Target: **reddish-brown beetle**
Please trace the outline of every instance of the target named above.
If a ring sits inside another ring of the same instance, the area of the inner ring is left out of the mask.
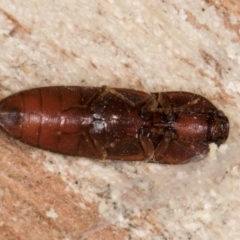
[[[205,98],[195,94],[184,92],[147,93],[126,89],[113,89],[106,87],[97,88],[91,87],[70,87],[58,86],[32,89],[20,92],[0,101],[0,127],[12,136],[28,144],[47,150],[68,155],[74,155],[92,158],[137,161],[145,160],[149,162],[176,164],[198,159],[206,155],[209,150],[209,143],[215,142],[218,146],[228,138],[229,124],[227,117]]]

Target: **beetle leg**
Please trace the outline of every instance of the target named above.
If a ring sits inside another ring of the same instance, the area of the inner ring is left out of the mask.
[[[174,164],[185,163],[191,161],[196,161],[202,158],[209,152],[209,148],[208,144],[199,143],[199,142],[188,141],[180,139],[178,139],[164,138],[160,143],[155,150],[154,155],[154,162],[159,163]]]
[[[98,95],[97,97],[93,96],[87,103],[88,104],[97,98],[99,98],[99,100],[102,100],[106,94],[110,93],[127,103],[129,105],[133,107],[141,107],[141,112],[144,113],[148,112],[152,112],[156,110],[158,105],[158,102],[155,96],[151,95],[148,96],[140,101],[139,101],[135,103],[131,101],[131,100],[124,96],[120,93],[114,89],[106,86],[102,86],[100,91],[98,91]]]
[[[201,100],[199,96],[198,98],[195,99],[190,102],[187,103],[177,108],[173,108],[173,111],[179,111],[177,112],[182,111],[180,112],[185,111],[186,111],[190,112],[194,110],[192,109],[190,109],[194,106]]]
[[[105,109],[107,105],[111,105],[112,99],[116,99],[115,100],[119,98],[121,101],[132,107],[136,106],[135,105],[132,101],[127,98],[120,93],[119,93],[114,89],[104,86],[97,90],[96,96],[86,103],[89,104],[90,104],[90,108],[94,115],[97,116],[103,116],[105,113]]]
[[[83,105],[87,107],[88,106],[92,104],[92,102],[96,100],[97,99],[102,100],[106,94],[110,92],[111,88],[110,88],[106,86],[102,86],[101,88],[97,89],[96,90],[92,96],[88,100],[88,101]]]
[[[96,101],[96,99],[100,101],[108,94],[109,94],[109,93],[114,95],[128,103],[131,106],[135,106],[135,104],[130,100],[125,97],[120,93],[119,93],[114,89],[104,85],[105,86],[103,86],[96,90],[92,97],[87,101],[85,105],[87,106],[91,104],[95,99]]]
[[[102,96],[105,89],[103,86],[100,90],[98,89],[95,90],[90,98],[83,104],[77,104],[67,108],[62,109],[61,114],[63,114],[63,113],[74,109],[85,108],[89,107],[92,103],[93,102],[98,98],[99,98],[99,95]]]
[[[114,91],[114,90],[106,86],[102,86],[101,88],[95,90],[95,91],[89,99],[82,105],[80,105],[74,106],[68,109],[64,109],[64,111],[66,111],[70,109],[77,108],[86,108],[90,106],[95,100],[97,100],[101,101],[105,96],[106,95],[110,92]]]
[[[110,88],[106,86],[103,86],[102,89],[102,95],[104,96],[108,93],[110,93],[116,96],[128,104],[133,107],[137,107],[142,106],[142,112],[153,111],[157,108],[158,104],[158,103],[155,97],[152,95],[147,96],[147,97],[142,100],[135,103],[130,100],[114,89]]]
[[[139,138],[141,143],[142,153],[143,151],[143,156],[144,156],[146,160],[150,160],[153,159],[154,151],[154,147],[149,135],[149,133],[143,129],[142,128],[140,135],[139,133]]]
[[[139,139],[132,136],[129,136],[128,141],[126,138],[125,141],[127,140],[128,142],[128,144],[133,144],[138,150],[139,154],[141,154],[144,158],[144,160],[151,161],[149,160],[153,159],[154,151],[154,147],[151,140],[149,138],[145,133],[140,133],[139,135]]]
[[[162,163],[163,163],[164,154],[167,150],[169,146],[171,140],[172,139],[166,136],[164,136],[164,137],[155,149],[154,154],[153,162]]]
[[[66,109],[63,109],[62,112],[64,112],[68,111],[72,109],[82,108],[86,108],[90,106],[94,101],[101,102],[104,97],[109,93],[113,93],[113,94],[118,96],[122,99],[126,100],[131,106],[135,104],[134,103],[130,103],[131,101],[127,99],[125,99],[122,95],[118,93],[113,89],[110,88],[106,86],[102,86],[101,88],[95,90],[95,91],[89,99],[83,104],[76,105]]]
[[[158,101],[162,107],[163,108],[163,112],[168,115],[172,113],[172,108],[170,100],[168,96],[166,95],[168,94],[163,93],[159,93],[158,96]]]
[[[87,107],[97,98],[98,98],[98,97],[100,93],[99,92],[101,91],[97,90],[96,90],[91,97],[91,99],[90,97],[84,105],[82,106]]]
[[[135,106],[135,103],[134,103],[130,100],[125,97],[120,93],[119,93],[114,89],[104,86],[105,87],[105,91],[108,93],[110,93],[116,96],[128,104],[133,107]]]
[[[97,158],[103,160],[107,157],[107,153],[106,153],[105,149],[103,149],[99,143],[91,136],[91,131],[90,133],[84,132],[84,136],[85,136],[87,142],[89,142],[89,145],[96,157]]]
[[[157,109],[158,103],[155,97],[151,95],[150,96],[144,99],[140,102],[139,102],[136,104],[137,106],[142,105],[141,112],[144,113],[149,112],[153,112]]]
[[[95,157],[98,159],[104,160],[107,156],[106,150],[102,148],[98,141],[94,139],[95,138],[91,135],[91,131],[89,134],[87,131],[83,131],[83,132],[78,133],[74,133],[62,132],[57,134],[60,135],[58,134],[69,136],[79,136],[80,142],[84,139],[81,139],[80,136],[83,136],[81,137],[86,139],[85,140],[88,144],[88,145],[93,153],[94,153]]]

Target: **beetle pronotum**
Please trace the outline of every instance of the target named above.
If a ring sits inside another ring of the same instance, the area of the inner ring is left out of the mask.
[[[101,159],[110,159],[132,161],[140,161],[144,160],[149,162],[173,164],[186,162],[201,158],[208,153],[210,142],[219,145],[226,141],[229,131],[229,123],[227,117],[205,98],[198,95],[186,92],[176,92],[148,93],[127,89],[114,89],[106,87],[81,87],[77,86],[71,87],[57,86],[32,89],[20,92],[6,98],[0,102],[0,127],[10,135],[30,145],[62,154]]]

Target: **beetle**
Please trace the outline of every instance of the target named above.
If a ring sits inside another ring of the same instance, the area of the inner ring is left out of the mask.
[[[66,155],[71,155],[91,158],[134,161],[142,161],[171,164],[183,163],[203,158],[209,151],[209,144],[215,142],[218,146],[226,141],[229,131],[229,122],[227,117],[205,98],[196,94],[185,92],[170,92],[148,93],[129,89],[111,88],[105,86],[101,87],[63,86],[52,86],[21,91],[4,99],[0,102],[0,128],[15,138],[30,145],[46,150]]]

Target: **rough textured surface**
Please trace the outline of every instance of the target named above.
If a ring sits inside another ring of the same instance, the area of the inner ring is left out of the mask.
[[[50,1],[0,1],[0,98],[20,90],[35,87],[54,85],[72,85],[125,87],[146,91],[185,90],[205,96],[226,113],[230,121],[230,136],[228,142],[218,150],[213,145],[211,155],[203,161],[186,165],[174,166],[157,165],[140,162],[133,163],[110,161],[100,162],[71,157],[65,157],[32,148],[15,141],[4,134],[0,134],[0,239],[168,239],[240,239],[239,223],[240,181],[239,143],[240,77],[240,4],[231,0],[157,1],[136,0],[132,1],[105,1],[101,2],[84,0]]]

